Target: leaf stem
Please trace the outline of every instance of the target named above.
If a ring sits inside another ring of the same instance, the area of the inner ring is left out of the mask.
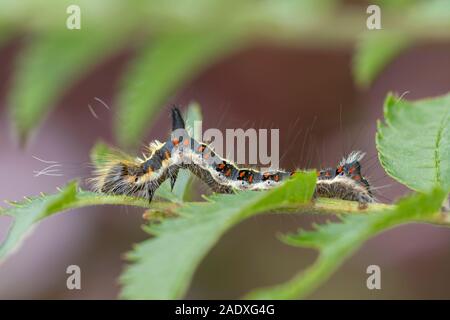
[[[318,198],[306,204],[296,204],[277,208],[271,211],[274,213],[285,213],[287,212],[297,214],[313,213],[314,214],[332,214],[336,215],[359,214],[366,214],[369,212],[373,212],[386,210],[394,208],[395,205],[379,203],[375,203],[369,204],[362,209],[357,202],[337,199],[323,198]],[[154,202],[144,214],[144,218],[151,221],[153,217],[160,219],[163,217],[173,217],[176,210],[183,205],[179,203],[159,202]],[[437,225],[450,226],[450,213],[443,211],[441,211],[428,218],[415,221],[422,223],[428,223]],[[192,204],[198,205],[207,204],[207,202],[189,202]]]

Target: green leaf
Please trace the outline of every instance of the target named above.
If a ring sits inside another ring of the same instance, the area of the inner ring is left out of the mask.
[[[3,260],[18,247],[22,239],[32,230],[36,223],[47,217],[59,212],[70,209],[93,205],[108,204],[131,205],[147,208],[149,205],[145,199],[141,199],[119,196],[112,196],[79,190],[76,183],[72,182],[57,193],[52,195],[44,195],[18,203],[11,203],[11,207],[0,211],[0,215],[5,215],[13,217],[14,219],[6,238],[0,246],[0,261]],[[157,207],[161,204],[155,203],[153,207]]]
[[[356,83],[362,87],[368,87],[373,81],[389,63],[403,51],[413,43],[411,37],[401,34],[393,32],[389,32],[382,30],[377,30],[364,33],[362,38],[357,44],[353,60],[353,71]]]
[[[436,0],[420,1],[416,0],[416,3],[413,5],[409,5],[409,10],[406,11],[408,18],[415,22],[419,26],[428,26],[430,29],[438,27],[447,30],[450,26],[450,2],[447,0]]]
[[[67,88],[75,82],[80,76],[100,59],[105,57],[105,52],[111,53],[113,48],[119,45],[118,35],[112,36],[108,34],[89,29],[80,29],[82,30],[55,32],[35,36],[21,53],[18,60],[14,82],[9,97],[10,110],[20,141],[25,142],[32,129],[40,124]]]
[[[390,94],[385,100],[384,111],[385,123],[379,122],[376,140],[380,161],[387,173],[395,179],[416,191],[428,191],[437,185],[446,190],[450,190],[450,94],[435,98],[416,101],[412,102],[401,99]]]
[[[398,225],[416,221],[424,221],[428,222],[428,218],[439,213],[442,202],[448,194],[440,189],[435,189],[429,194],[418,194],[402,200],[394,208],[362,215],[350,215],[343,218],[341,223],[331,223],[319,226],[313,231],[301,231],[297,234],[285,235],[281,239],[288,244],[301,247],[316,249],[320,251],[319,257],[312,266],[301,272],[288,282],[272,287],[256,290],[247,295],[247,299],[294,299],[306,296],[328,279],[337,268],[368,239],[381,232]]]
[[[27,232],[31,231],[32,226],[38,221],[55,212],[67,201],[72,201],[73,197],[76,192],[76,187],[75,183],[71,183],[57,195],[46,196],[29,201],[27,200],[23,203],[11,203],[12,207],[8,210],[3,211],[1,215],[9,215],[14,217],[13,224],[6,239],[0,247],[0,260],[5,258],[6,254],[12,252],[15,247],[17,247],[21,239],[25,236]]]
[[[315,172],[299,173],[279,187],[267,192],[243,192],[233,195],[216,195],[208,199],[208,203],[187,203],[178,209],[179,218],[165,220],[160,224],[144,228],[156,237],[138,244],[127,256],[131,263],[121,277],[122,289],[121,297],[131,299],[175,299],[183,297],[188,287],[195,270],[203,258],[225,232],[233,226],[248,217],[265,211],[283,208],[295,204],[307,203],[311,198],[314,192],[316,177]]]
[[[205,66],[214,60],[228,48],[230,44],[229,37],[218,34],[182,34],[180,35],[166,35],[155,39],[146,47],[141,49],[137,57],[130,66],[125,77],[124,85],[118,96],[118,112],[115,125],[118,141],[123,145],[137,145],[144,134],[151,126],[156,117],[157,113],[166,102],[167,97],[174,93],[175,89]]]

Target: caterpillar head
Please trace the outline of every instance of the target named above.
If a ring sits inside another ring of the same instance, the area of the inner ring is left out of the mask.
[[[361,173],[361,166],[360,161],[365,155],[365,153],[358,151],[352,151],[346,158],[342,159],[338,166],[336,170],[336,175],[341,176],[345,176],[350,178],[364,187],[370,192],[370,185],[366,178],[365,179]]]

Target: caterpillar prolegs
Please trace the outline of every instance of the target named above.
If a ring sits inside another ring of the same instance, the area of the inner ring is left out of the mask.
[[[95,171],[92,180],[94,189],[98,192],[142,197],[151,201],[155,192],[163,182],[169,179],[173,189],[180,169],[188,169],[201,180],[205,182],[214,192],[223,193],[231,193],[237,190],[265,190],[270,189],[282,183],[295,173],[295,171],[276,170],[264,172],[249,168],[240,168],[232,162],[217,155],[208,144],[197,141],[189,135],[185,128],[185,123],[178,108],[174,107],[172,111],[172,132],[168,140],[163,143],[156,141],[151,143],[147,151],[142,158],[133,159],[126,156],[113,156],[100,168]],[[360,161],[365,154],[356,150],[340,161],[336,168],[327,168],[319,171],[315,192],[315,197],[324,197],[355,201],[364,204],[375,201],[371,191],[371,187],[366,178],[362,177]]]

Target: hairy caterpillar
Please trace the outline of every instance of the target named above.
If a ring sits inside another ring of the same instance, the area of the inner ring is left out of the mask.
[[[174,107],[172,111],[172,132],[168,140],[163,143],[156,141],[151,144],[143,158],[133,159],[125,155],[111,156],[102,167],[96,170],[92,179],[94,189],[98,192],[128,195],[146,198],[151,201],[155,192],[164,181],[169,179],[172,189],[175,184],[180,169],[187,169],[208,185],[214,192],[223,193],[231,193],[235,190],[266,190],[275,187],[293,175],[295,171],[290,171],[279,170],[264,172],[249,168],[239,168],[236,164],[217,155],[207,144],[197,141],[190,136],[185,129],[185,124],[178,108]],[[340,162],[336,168],[327,168],[319,171],[315,193],[315,197],[324,197],[355,201],[364,204],[375,201],[371,191],[371,187],[367,179],[362,176],[360,161],[364,156],[363,152],[356,151],[351,153]]]

